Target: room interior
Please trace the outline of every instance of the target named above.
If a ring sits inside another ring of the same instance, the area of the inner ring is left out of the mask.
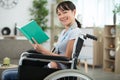
[[[82,25],[81,31],[85,34],[90,34],[95,36],[99,39],[97,41],[87,40],[86,40],[81,52],[79,56],[80,65],[78,67],[79,70],[84,73],[86,72],[85,69],[84,64],[86,61],[87,65],[87,74],[94,78],[96,80],[119,80],[120,78],[120,63],[119,65],[120,59],[120,31],[120,1],[118,0],[90,0],[92,1],[86,0],[69,0],[72,1],[76,6],[77,11],[76,14],[76,19],[80,21]],[[9,3],[11,5],[7,6],[3,4],[5,2],[0,1],[0,52],[0,65],[4,64],[4,59],[8,58],[7,59],[9,63],[9,59],[10,61],[11,66],[4,67],[0,66],[0,76],[2,72],[2,71],[6,69],[19,67],[18,66],[21,53],[32,48],[31,44],[29,42],[23,35],[16,27],[22,26],[30,21],[31,17],[32,19],[33,17],[31,14],[30,7],[32,10],[33,1],[35,0],[13,0],[13,4]],[[50,38],[47,42],[43,43],[43,47],[44,46],[50,50],[54,47],[60,32],[63,28],[63,27],[59,21],[58,21],[55,9],[58,2],[62,1],[64,0],[44,0],[48,2],[47,3],[46,7],[48,11],[48,15],[46,17],[48,21],[47,22],[47,28],[45,31],[46,33]]]

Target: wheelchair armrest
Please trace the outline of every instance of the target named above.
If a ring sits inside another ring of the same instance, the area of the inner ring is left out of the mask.
[[[22,64],[24,60],[37,61],[43,61],[47,62],[54,61],[59,62],[70,63],[71,61],[72,60],[64,56],[56,56],[46,55],[35,53],[31,53],[25,52],[21,55],[19,63],[20,66]]]
[[[41,59],[54,60],[65,61],[69,61],[70,59],[64,56],[56,56],[46,55],[40,54],[30,53],[32,54],[28,54],[27,57],[28,58],[32,58]]]
[[[71,63],[71,59],[68,58],[64,56],[54,56],[46,55],[35,53],[30,53],[27,52],[23,53],[20,59],[19,64],[19,65],[26,64],[26,61],[32,61],[33,62],[34,61],[39,63],[40,62],[49,62],[53,61],[57,62],[70,63]]]

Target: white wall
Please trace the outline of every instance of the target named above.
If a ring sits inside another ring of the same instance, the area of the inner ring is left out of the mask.
[[[1,29],[6,26],[10,28],[12,31],[11,35],[13,35],[13,30],[15,26],[15,23],[17,23],[17,26],[21,26],[28,22],[29,21],[31,17],[30,13],[29,8],[32,7],[32,1],[34,0],[19,0],[17,5],[13,8],[9,9],[5,9],[1,7],[0,8],[0,36],[1,34]],[[47,7],[50,11],[50,7],[51,3],[55,0],[48,0],[48,5]],[[50,13],[48,16],[49,21],[48,19],[49,23],[48,21],[48,26],[50,26]]]
[[[30,12],[29,9],[30,8],[32,7],[32,1],[34,0],[17,0],[19,1],[17,5],[13,8],[9,9],[5,9],[1,7],[0,8],[0,37],[2,35],[1,32],[2,28],[7,26],[8,27],[11,29],[11,34],[9,35],[14,35],[13,32],[15,25],[16,22],[17,24],[17,26],[21,26],[27,23],[31,18]],[[48,18],[48,24],[47,22],[48,26],[51,26],[50,21],[51,9],[51,5],[54,1],[55,3],[55,0],[48,0],[48,5],[46,6],[49,10],[49,14],[47,18]],[[46,46],[49,50],[50,48],[50,39],[43,45]],[[47,32],[48,36],[50,36],[50,31]]]
[[[18,5],[17,3],[16,7],[9,9],[5,9],[1,7],[0,8],[0,31],[3,27],[8,26],[12,31],[15,25],[15,23],[19,24],[17,25],[20,26],[26,23],[30,18],[28,9],[31,7],[32,1],[33,0],[19,0]],[[11,34],[13,34],[12,32]]]

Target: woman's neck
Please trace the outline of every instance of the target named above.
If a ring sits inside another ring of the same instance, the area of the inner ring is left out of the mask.
[[[71,27],[75,25],[73,24],[77,24],[76,23],[75,19],[73,22],[65,26],[66,31]]]

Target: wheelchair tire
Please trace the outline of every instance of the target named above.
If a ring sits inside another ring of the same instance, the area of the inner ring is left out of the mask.
[[[63,78],[70,77],[74,77],[75,78],[76,77],[78,79],[70,79],[68,78],[64,80],[94,80],[92,78],[85,74],[81,73],[80,72],[80,71],[72,69],[67,69],[65,70],[60,70],[53,73],[47,76],[44,80],[61,80],[62,77],[62,79],[63,80]]]

